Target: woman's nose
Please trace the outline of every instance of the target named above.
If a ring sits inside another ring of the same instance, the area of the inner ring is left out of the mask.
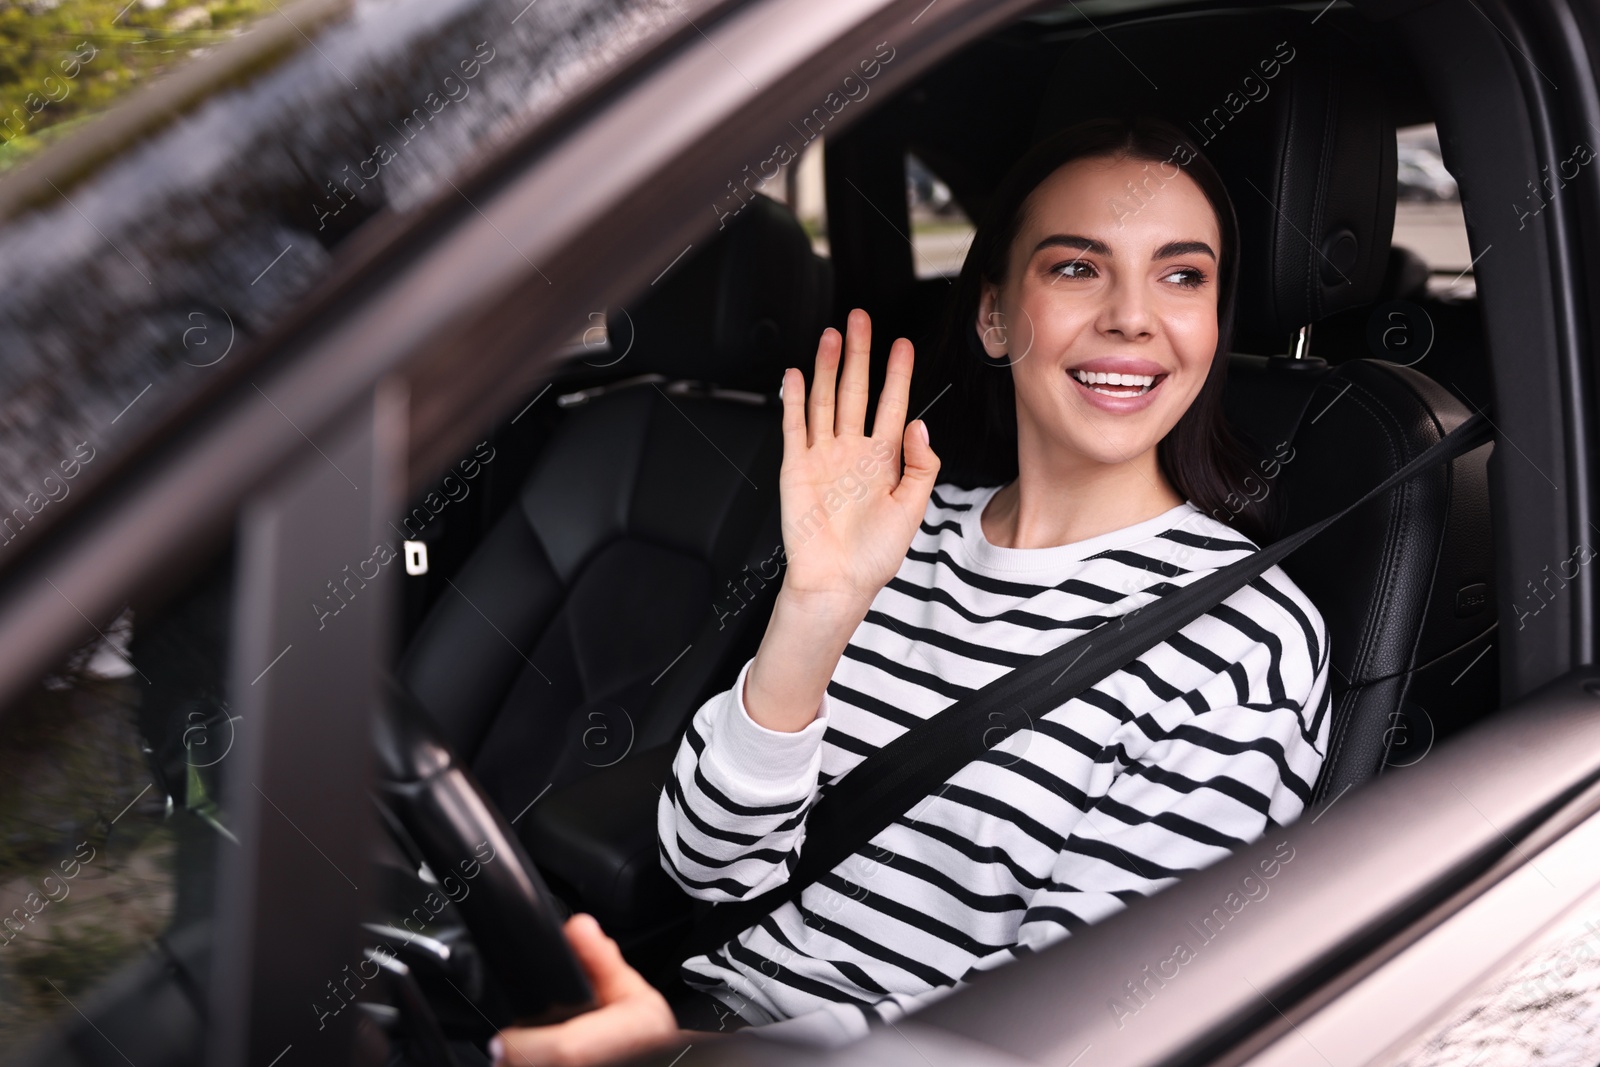
[[[1155,320],[1149,294],[1140,278],[1121,277],[1114,280],[1105,292],[1105,300],[1101,308],[1099,325],[1102,333],[1119,336],[1126,340],[1140,340],[1153,336]]]

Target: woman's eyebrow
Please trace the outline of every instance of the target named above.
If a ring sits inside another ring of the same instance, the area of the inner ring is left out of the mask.
[[[1033,253],[1049,247],[1057,246],[1070,248],[1112,258],[1111,248],[1103,242],[1090,237],[1072,234],[1053,234],[1044,238],[1035,246]],[[1205,254],[1216,260],[1216,254],[1209,245],[1202,241],[1181,240],[1169,242],[1157,248],[1153,258],[1158,260],[1190,254]]]
[[[1199,241],[1184,240],[1170,242],[1157,249],[1154,259],[1162,259],[1191,254],[1205,253],[1215,261],[1217,257],[1214,251],[1206,243]]]
[[[1053,234],[1042,239],[1035,247],[1032,254],[1048,247],[1056,246],[1067,247],[1108,257],[1111,257],[1111,250],[1104,242],[1085,236],[1069,234]]]

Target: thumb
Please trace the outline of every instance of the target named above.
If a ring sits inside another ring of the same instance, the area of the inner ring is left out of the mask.
[[[902,505],[920,511],[925,508],[940,467],[940,460],[929,444],[927,427],[924,420],[918,418],[906,427],[903,440],[903,453],[906,466],[900,482],[891,495]]]
[[[651,988],[637,972],[626,963],[616,942],[604,933],[598,922],[589,914],[579,913],[569,918],[564,927],[564,932],[574,954],[589,980],[599,1006],[610,1004]]]

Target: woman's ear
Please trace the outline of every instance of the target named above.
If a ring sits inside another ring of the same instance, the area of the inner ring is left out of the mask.
[[[999,308],[999,289],[991,283],[982,282],[975,330],[986,356],[994,360],[1006,359],[1008,351],[1008,337],[1007,324],[1004,314]]]

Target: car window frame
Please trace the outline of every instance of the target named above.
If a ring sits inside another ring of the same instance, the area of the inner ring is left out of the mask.
[[[244,845],[222,864],[207,1062],[267,1064],[287,1052],[275,1044],[286,1020],[301,1017],[328,964],[359,938],[365,900],[360,891],[318,903],[315,921],[286,924],[286,916],[306,910],[294,878],[267,878],[267,864],[289,873],[317,867],[294,820],[308,752],[365,753],[376,674],[351,667],[383,663],[381,594],[366,598],[338,641],[306,642],[315,655],[289,656],[312,615],[288,595],[339,557],[350,560],[457,445],[437,421],[417,448],[417,410],[394,400],[430,387],[429,376],[457,361],[460,325],[490,323],[480,288],[447,283],[461,259],[493,265],[498,316],[518,315],[534,259],[589,261],[584,245],[602,226],[568,231],[566,247],[545,257],[535,251],[558,235],[521,233],[508,214],[538,223],[515,194],[530,176],[550,181],[571,141],[620,129],[619,110],[650,110],[653,81],[670,80],[710,112],[767,115],[802,84],[821,94],[844,72],[811,61],[849,43],[869,56],[887,8],[834,3],[826,10],[769,2],[723,6],[724,18],[678,31],[463,178],[466,207],[440,196],[422,213],[358,243],[335,283],[274,330],[207,395],[194,398],[57,515],[49,536],[18,546],[0,576],[0,707],[80,638],[84,620],[108,615],[133,597],[157,598],[194,577],[206,556],[236,525],[239,545],[231,680],[244,722],[228,806]],[[467,433],[496,420],[513,397],[502,371],[546,375],[555,354],[532,360],[502,343],[498,367],[480,357],[470,378],[458,368],[443,375]],[[320,800],[341,813],[318,833],[338,837],[351,857],[376,820],[364,816],[367,763],[358,759],[348,774],[316,774]],[[907,47],[925,67],[964,38],[948,33],[952,21],[977,34],[1029,5],[987,8],[973,0],[950,0]],[[706,74],[729,61],[708,33],[770,44],[774,16],[804,30],[766,58],[770,71],[745,63],[766,88],[737,71],[745,92]],[[337,704],[360,709],[329,724],[309,715],[318,680],[340,678]],[[633,254],[604,286],[607,297],[621,297],[659,268]],[[614,187],[590,209],[608,223],[640,202],[640,188]],[[366,473],[373,491],[341,500],[340,461]],[[353,1028],[306,1052],[313,1060],[344,1061]],[[732,164],[724,123],[712,121],[702,133]],[[394,330],[395,303],[441,327],[417,332],[414,318]],[[679,198],[703,197],[691,175],[678,174]],[[904,81],[915,65],[903,62],[882,84]],[[547,337],[570,334],[558,313],[544,332]],[[668,134],[659,149],[674,158],[683,146]],[[275,399],[270,409],[251,400],[263,389]]]

